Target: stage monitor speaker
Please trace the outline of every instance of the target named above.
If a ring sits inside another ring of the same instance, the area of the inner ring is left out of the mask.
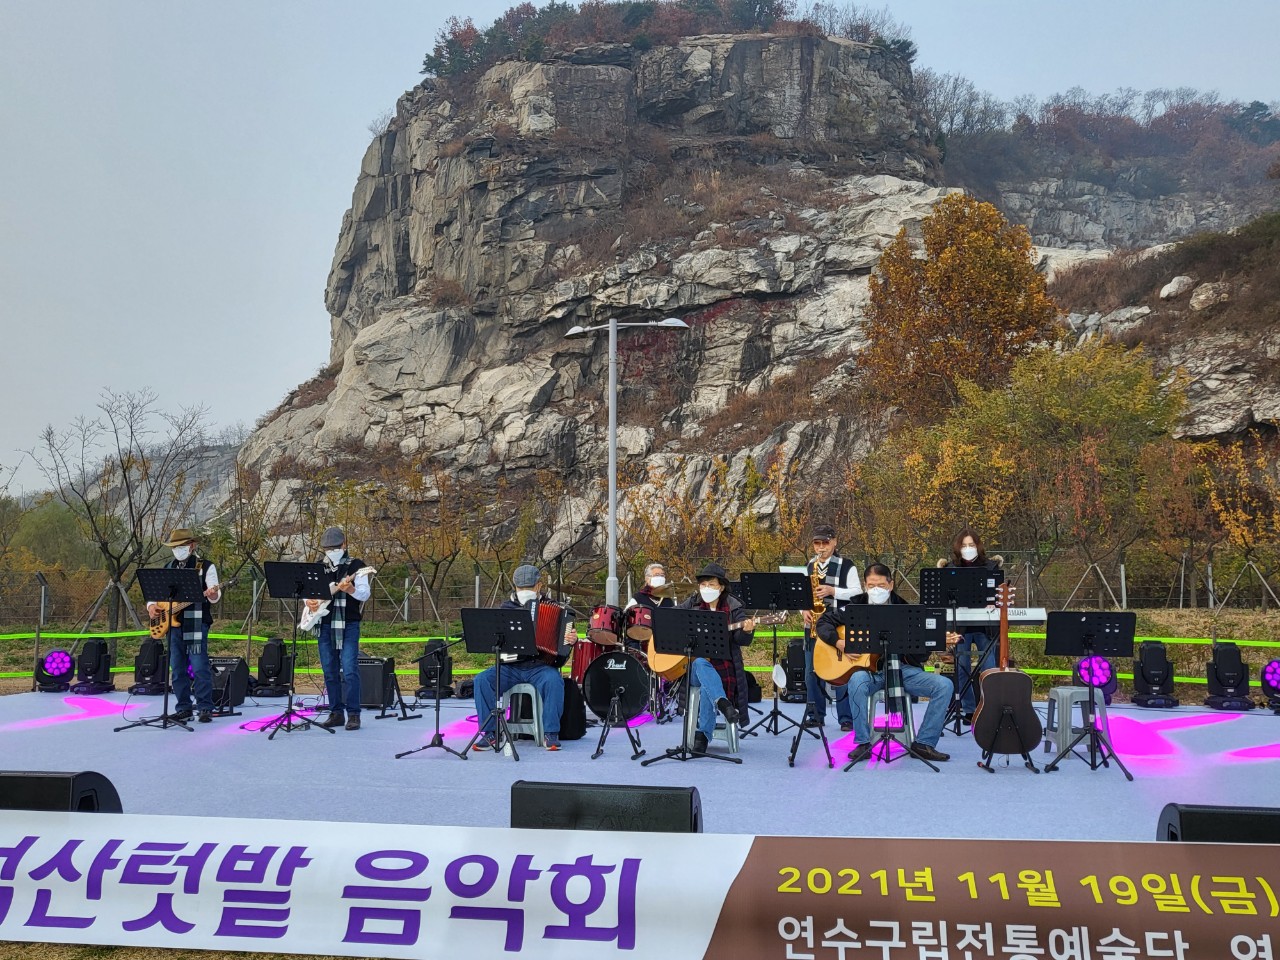
[[[595,830],[638,832],[702,833],[703,825],[700,797],[696,787],[644,786],[535,782],[521,780],[512,783],[510,824],[511,828]]]
[[[361,692],[361,707],[372,709],[385,709],[394,702],[394,687],[395,663],[394,658],[359,657],[359,665]]]
[[[1169,803],[1162,809],[1155,838],[1160,841],[1280,844],[1280,808],[1215,806]]]
[[[89,812],[122,813],[121,801],[117,792],[110,780],[100,773],[87,771],[77,773],[32,771],[0,771],[0,809],[66,812]]]
[[[249,684],[249,669],[246,660],[241,657],[210,656],[213,685],[213,700],[215,707],[236,707],[243,704],[247,696]]]

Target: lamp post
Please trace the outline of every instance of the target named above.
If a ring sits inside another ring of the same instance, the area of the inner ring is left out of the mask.
[[[608,572],[605,601],[608,605],[619,606],[619,583],[617,575],[617,340],[618,328],[641,327],[675,329],[688,329],[688,324],[680,319],[672,317],[656,321],[633,323],[619,323],[615,317],[610,317],[607,323],[589,327],[575,326],[566,332],[566,338],[582,336],[607,329],[609,334],[608,349],[608,505],[607,548]]]

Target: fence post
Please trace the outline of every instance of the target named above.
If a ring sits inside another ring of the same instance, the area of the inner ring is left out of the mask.
[[[1211,560],[1207,565],[1207,586],[1209,605],[1212,611],[1216,606],[1216,600],[1213,576],[1213,565]]]
[[[481,605],[481,579],[479,565],[473,563],[474,573],[474,607],[479,608]]]
[[[1185,551],[1181,558],[1179,584],[1179,609],[1183,609],[1185,592],[1186,570],[1186,555]]]
[[[403,612],[403,619],[407,624],[410,619],[410,580],[407,576],[404,581]]]
[[[1120,584],[1121,596],[1121,610],[1127,610],[1127,581],[1125,564],[1121,563],[1119,566]]]

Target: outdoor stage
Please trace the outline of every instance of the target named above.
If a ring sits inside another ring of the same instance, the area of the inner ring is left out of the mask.
[[[950,837],[959,838],[1153,840],[1160,811],[1167,802],[1274,806],[1280,757],[1280,718],[1265,710],[1238,715],[1189,706],[1163,712],[1116,704],[1109,712],[1114,745],[1136,779],[1130,784],[1115,766],[1091,771],[1085,761],[1069,757],[1055,773],[1034,775],[1016,757],[990,774],[976,765],[980,752],[969,735],[945,734],[938,747],[953,756],[937,774],[910,757],[841,771],[853,738],[827,721],[835,769],[828,769],[819,740],[804,738],[794,769],[787,765],[792,735],[744,738],[738,765],[703,759],[639,766],[621,729],[612,732],[602,758],[592,761],[599,727],[555,754],[521,740],[519,763],[494,753],[472,753],[465,762],[438,749],[395,760],[395,754],[429,742],[433,727],[431,712],[424,704],[419,720],[378,719],[366,709],[360,732],[309,729],[268,736],[239,726],[249,720],[255,727],[284,710],[284,700],[245,701],[241,716],[192,725],[193,731],[140,727],[115,734],[114,726],[160,712],[160,699],[116,693],[99,696],[29,693],[0,697],[0,769],[101,772],[115,784],[126,813],[498,827],[509,825],[511,783],[517,779],[564,782],[696,786],[701,794],[706,832],[769,835]],[[441,725],[447,744],[461,750],[475,730],[472,701],[444,700]],[[649,758],[679,743],[680,725],[646,723],[636,728]],[[1037,751],[1034,758],[1042,768],[1052,755]],[[798,717],[801,706],[784,704],[782,709]]]

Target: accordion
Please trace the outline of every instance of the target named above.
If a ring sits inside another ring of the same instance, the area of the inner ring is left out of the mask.
[[[558,668],[564,665],[569,659],[571,646],[564,641],[565,630],[571,618],[567,607],[554,602],[544,600],[537,603],[535,611],[535,644],[543,661]]]

